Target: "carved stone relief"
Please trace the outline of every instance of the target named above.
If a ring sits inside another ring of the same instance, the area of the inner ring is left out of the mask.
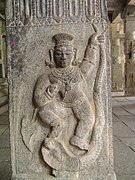
[[[98,178],[100,180],[107,179],[114,180],[111,141],[111,118],[109,112],[109,94],[110,90],[109,53],[109,46],[107,28],[107,20],[105,1],[97,0],[15,0],[11,1],[7,0],[7,4],[11,7],[7,12],[8,52],[9,75],[10,91],[10,118],[11,128],[12,163],[13,179],[27,179],[50,180],[54,178],[53,175],[60,179],[89,179],[94,180]]]
[[[66,171],[79,171],[90,166],[97,159],[102,147],[102,134],[105,122],[105,119],[101,95],[102,87],[102,82],[106,64],[106,58],[104,46],[104,35],[99,30],[96,25],[92,24],[95,32],[89,39],[86,49],[84,53],[84,57],[82,61],[77,61],[76,58],[77,49],[73,48],[73,36],[65,33],[61,33],[54,35],[52,39],[55,45],[53,49],[50,50],[50,64],[48,60],[47,66],[49,66],[49,72],[40,76],[37,81],[34,92],[34,101],[36,108],[34,118],[37,116],[43,125],[48,125],[48,133],[45,137],[41,145],[41,153],[44,161],[53,169],[59,171],[61,170]],[[25,135],[27,130],[25,124],[26,119],[23,119],[22,133],[24,141],[29,150],[31,148],[26,141]],[[93,79],[94,86],[93,90],[91,86],[92,93],[89,96],[89,91],[90,87],[87,83],[88,79]],[[97,72],[96,79],[91,75],[93,71]],[[100,59],[97,58],[96,51],[100,51]],[[34,135],[34,130],[32,127],[33,133]]]
[[[7,26],[11,27],[18,26],[25,26],[23,25],[30,26],[35,26],[52,25],[65,23],[84,22],[91,22],[94,18],[98,20],[99,19],[104,18],[102,19],[106,19],[105,8],[104,10],[105,4],[105,2],[100,0],[92,0],[94,1],[88,0],[77,0],[79,1],[71,0],[12,0],[12,11],[13,11],[11,20],[8,22]]]

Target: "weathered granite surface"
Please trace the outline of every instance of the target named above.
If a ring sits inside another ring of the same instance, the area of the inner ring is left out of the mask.
[[[107,29],[107,14],[105,2],[97,0],[93,1],[87,0],[81,0],[77,1],[71,0],[57,0],[27,1],[7,0],[7,29],[8,61],[9,72],[8,76],[10,87],[10,109],[9,113],[10,119],[11,148],[12,174],[12,179],[91,179],[93,180],[102,179],[116,180],[113,168],[113,163],[111,117],[110,94],[111,90],[110,85],[110,70],[109,43]]]

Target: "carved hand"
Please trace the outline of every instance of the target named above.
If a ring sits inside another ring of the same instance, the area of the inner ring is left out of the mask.
[[[97,37],[99,44],[101,44],[105,43],[105,39],[104,35],[100,35]]]
[[[47,94],[52,98],[57,94],[58,90],[58,85],[56,84],[52,84],[48,86],[46,90]]]
[[[95,32],[90,38],[88,42],[89,46],[90,45],[96,46],[102,44],[100,43],[104,43],[105,39],[103,34],[101,34],[98,28],[95,24],[92,24],[93,28],[94,28]]]

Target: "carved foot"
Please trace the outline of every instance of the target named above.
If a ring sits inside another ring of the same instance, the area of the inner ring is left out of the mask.
[[[43,147],[44,145],[47,149],[51,149],[54,148],[54,142],[52,138],[47,138],[44,140]]]
[[[75,146],[76,146],[82,150],[88,150],[89,149],[89,145],[87,141],[76,136],[74,136],[70,139],[70,143]]]

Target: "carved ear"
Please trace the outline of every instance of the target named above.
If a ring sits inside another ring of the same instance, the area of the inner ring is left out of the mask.
[[[77,49],[75,47],[73,50],[74,55],[74,59],[73,60],[72,65],[76,66],[78,64],[76,58],[77,53]]]
[[[54,49],[50,49],[49,51],[50,59],[50,63],[54,62],[53,61],[53,57],[54,59],[53,55]]]
[[[75,48],[73,49],[74,55],[74,61],[76,59],[77,51],[77,49]]]
[[[54,67],[55,66],[54,61],[54,54],[53,56],[54,52],[54,49],[50,49],[52,50],[49,50],[49,54],[50,58],[49,65],[50,67]]]

